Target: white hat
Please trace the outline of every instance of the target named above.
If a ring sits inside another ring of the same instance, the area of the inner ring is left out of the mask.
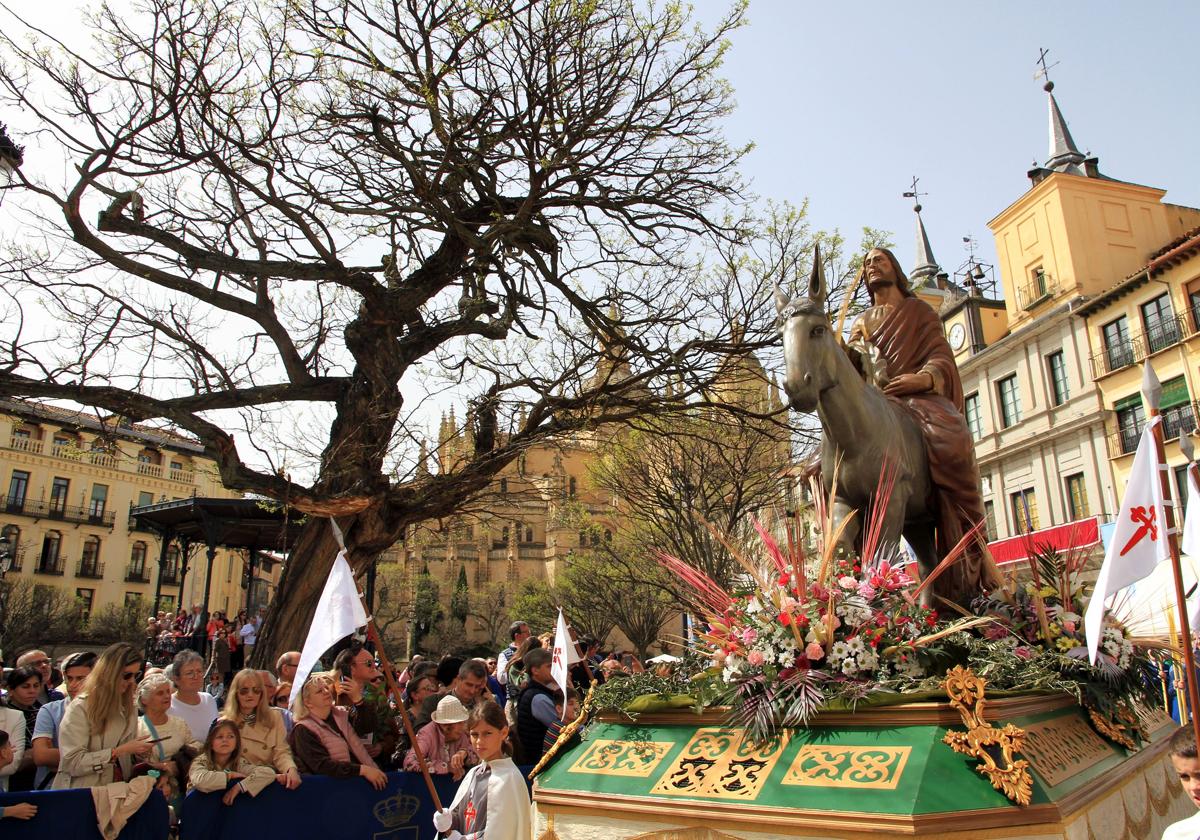
[[[465,722],[470,717],[466,708],[454,694],[448,694],[440,700],[431,718],[434,723],[443,724],[453,724]]]

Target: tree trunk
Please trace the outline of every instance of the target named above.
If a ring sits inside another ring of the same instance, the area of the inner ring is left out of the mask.
[[[304,526],[282,571],[278,588],[258,637],[258,642],[248,667],[272,670],[280,654],[289,651],[301,651],[307,637],[317,605],[339,548],[329,518],[311,516]],[[382,541],[389,545],[398,539],[402,530],[397,528],[389,541],[381,518],[377,512],[369,510],[356,515],[339,519],[348,551],[348,560],[357,578],[379,551],[357,547],[365,544],[376,546]]]

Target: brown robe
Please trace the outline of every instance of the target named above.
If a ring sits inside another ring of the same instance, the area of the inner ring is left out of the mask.
[[[930,508],[936,513],[938,555],[944,558],[968,530],[985,519],[973,442],[963,412],[963,391],[957,367],[937,313],[926,303],[915,297],[905,297],[900,305],[875,307],[862,315],[859,325],[887,361],[887,375],[929,373],[934,381],[934,391],[890,399],[900,403],[919,424],[925,443],[933,492]],[[1001,578],[981,536],[967,547],[964,557],[945,571],[933,584],[937,595],[965,605],[973,596],[1001,585]]]

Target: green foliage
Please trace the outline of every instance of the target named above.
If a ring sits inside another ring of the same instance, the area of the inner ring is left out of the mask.
[[[413,649],[419,648],[424,637],[433,631],[443,616],[439,595],[439,586],[429,573],[428,565],[425,565],[415,582],[412,613],[412,624],[410,628]]]
[[[93,612],[88,623],[87,632],[90,639],[97,643],[109,644],[120,641],[135,641],[142,637],[150,604],[139,598],[131,602],[120,605],[110,603]]]
[[[458,578],[450,602],[450,615],[456,621],[464,625],[470,612],[470,599],[468,589],[468,584],[465,566],[460,565]]]
[[[7,598],[0,633],[0,648],[7,659],[12,660],[18,654],[31,647],[53,648],[55,645],[78,639],[83,635],[84,622],[80,606],[66,589],[37,584],[28,579],[10,573],[2,584]],[[140,638],[140,624],[129,638]]]

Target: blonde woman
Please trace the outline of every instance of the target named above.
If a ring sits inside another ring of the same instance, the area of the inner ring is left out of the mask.
[[[286,738],[285,725],[279,710],[272,706],[273,694],[268,693],[260,673],[252,669],[244,669],[235,675],[229,687],[229,693],[221,717],[234,723],[240,729],[242,757],[255,765],[271,767],[281,778],[281,785],[290,790],[300,786],[301,779]]]
[[[142,654],[129,643],[117,643],[104,650],[87,678],[79,697],[68,705],[60,729],[60,765],[52,787],[56,789],[94,787],[114,782],[118,769],[122,779],[130,779],[133,760],[148,757],[153,749],[150,739],[137,737],[138,718],[134,706],[134,694],[142,664]]]
[[[311,676],[304,684],[294,706],[295,725],[288,739],[298,767],[302,772],[340,778],[364,777],[377,791],[387,786],[387,776],[377,766],[367,753],[360,737],[356,735],[350,724],[347,711],[334,705],[334,678],[327,673],[318,673]]]

